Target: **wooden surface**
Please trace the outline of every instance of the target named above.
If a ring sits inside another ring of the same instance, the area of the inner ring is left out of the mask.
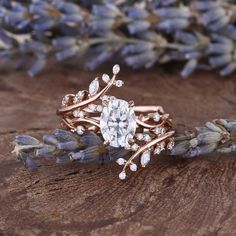
[[[206,156],[189,161],[178,158],[163,156],[154,159],[148,167],[132,175],[125,182],[121,182],[117,176],[121,167],[112,163],[102,167],[94,166],[87,167],[72,163],[65,165],[57,165],[53,162],[43,162],[38,170],[34,171],[27,170],[17,161],[11,153],[13,140],[15,135],[25,133],[39,137],[57,127],[59,121],[55,114],[56,108],[64,94],[73,92],[87,87],[92,78],[105,72],[109,73],[110,69],[104,68],[96,72],[85,72],[72,69],[50,69],[34,79],[27,78],[24,72],[16,72],[9,74],[5,72],[0,74],[0,106],[1,110],[0,125],[0,235],[153,235],[236,235],[236,159],[235,154],[223,156],[218,154],[213,156]],[[125,88],[112,90],[115,95],[128,100],[133,99],[138,104],[161,104],[174,118],[177,124],[200,125],[209,120],[216,118],[236,118],[236,75],[226,80],[209,73],[197,73],[187,80],[179,78],[176,71],[165,73],[156,70],[135,72],[124,69],[119,77],[125,80]]]

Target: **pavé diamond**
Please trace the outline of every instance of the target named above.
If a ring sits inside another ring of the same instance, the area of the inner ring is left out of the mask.
[[[136,129],[136,117],[133,108],[128,106],[130,105],[126,101],[119,99],[115,99],[110,101],[109,101],[107,106],[103,108],[103,110],[101,114],[100,125],[102,135],[104,139],[104,140],[109,142],[111,146],[116,147],[124,147],[128,144],[128,140],[132,137],[134,136]]]

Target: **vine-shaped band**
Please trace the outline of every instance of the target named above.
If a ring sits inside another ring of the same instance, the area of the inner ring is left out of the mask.
[[[107,94],[112,86],[120,87],[125,83],[121,80],[117,80],[116,77],[120,70],[119,64],[113,67],[113,77],[103,73],[102,80],[105,84],[104,88],[100,88],[100,82],[99,78],[95,78],[89,85],[89,90],[82,90],[75,94],[69,94],[64,97],[62,101],[62,107],[57,112],[62,118],[63,127],[68,129],[81,135],[87,131],[92,131],[103,136],[104,144],[119,148],[124,148],[133,152],[129,159],[120,158],[116,161],[119,165],[123,166],[123,170],[118,174],[120,179],[126,179],[126,172],[128,168],[132,171],[137,171],[136,159],[140,156],[140,162],[142,167],[146,166],[150,160],[151,156],[160,154],[164,149],[172,149],[174,145],[173,137],[174,131],[172,128],[172,121],[169,114],[165,114],[162,106],[135,106],[133,101],[128,102]]]

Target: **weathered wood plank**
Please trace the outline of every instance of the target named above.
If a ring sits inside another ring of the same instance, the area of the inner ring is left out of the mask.
[[[60,68],[48,72],[36,79],[25,78],[25,74],[21,72],[0,75],[0,105],[1,109],[0,130],[0,234],[13,235],[78,235],[209,235],[236,235],[236,162],[235,155],[219,155],[202,157],[192,161],[188,161],[177,158],[162,156],[156,159],[146,168],[134,174],[124,182],[118,180],[119,166],[112,163],[102,167],[94,166],[85,167],[74,163],[59,166],[52,162],[41,162],[40,168],[35,171],[26,170],[20,163],[16,162],[11,152],[12,148],[11,142],[16,134],[25,132],[38,137],[59,125],[58,119],[55,115],[55,109],[61,98],[65,93],[76,92],[79,88],[87,86],[90,80],[105,71],[93,73]],[[207,73],[198,73],[188,80],[182,80],[174,75],[162,75],[155,70],[134,72],[123,70],[120,77],[127,83],[124,89],[114,89],[114,94],[127,100],[132,99],[138,104],[161,104],[175,118],[176,124],[187,124],[191,126],[199,125],[208,120],[216,118],[236,118],[236,79],[223,80]]]

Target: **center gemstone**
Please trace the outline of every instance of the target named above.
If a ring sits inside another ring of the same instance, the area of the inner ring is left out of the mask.
[[[133,137],[135,133],[136,129],[136,117],[133,108],[129,106],[128,102],[125,101],[120,99],[114,99],[109,101],[107,106],[103,108],[103,110],[101,114],[100,123],[100,127],[101,133],[105,141],[109,142],[110,146],[117,147],[124,147],[129,144],[128,143],[129,139]]]

